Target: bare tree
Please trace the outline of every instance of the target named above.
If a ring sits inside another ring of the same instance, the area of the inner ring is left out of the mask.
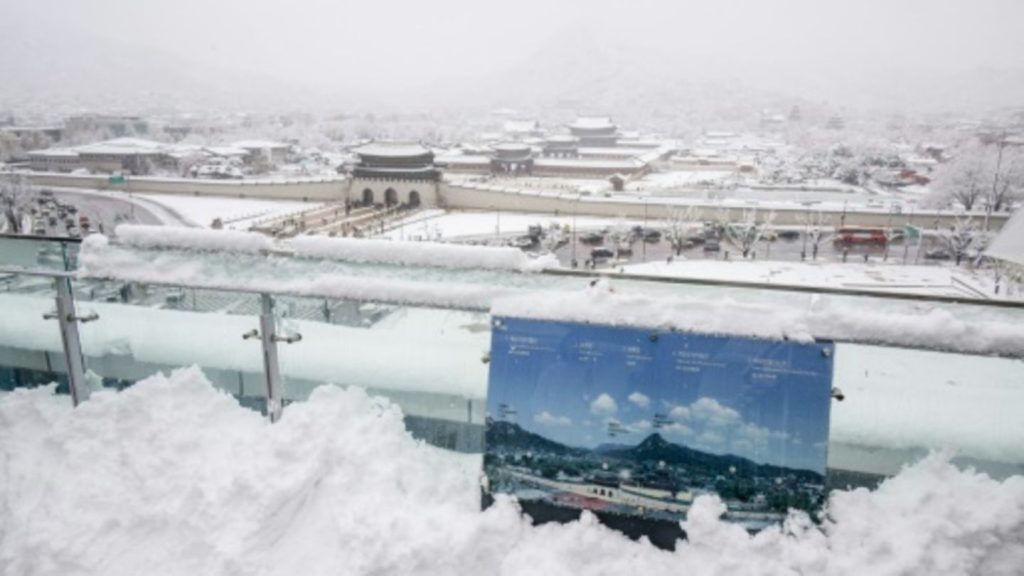
[[[2,210],[7,231],[16,234],[23,233],[22,222],[25,214],[34,199],[34,191],[23,175],[12,174],[0,177],[0,210]]]
[[[689,246],[690,242],[689,237],[692,235],[694,226],[698,220],[699,212],[695,206],[688,206],[684,208],[675,208],[670,211],[666,223],[666,232],[665,237],[672,248],[676,256],[680,256],[683,250]]]
[[[1019,152],[1006,150],[1006,138],[1001,138],[991,145],[971,144],[962,146],[956,151],[953,159],[937,171],[933,180],[935,198],[941,202],[954,202],[968,211],[975,209],[980,202],[985,204],[985,208],[994,211],[1002,210],[1024,192],[1024,160]]]
[[[988,199],[988,209],[994,212],[1001,211],[1014,201],[1024,197],[1024,160],[1021,153],[1016,151],[1007,153],[1006,148],[1006,139],[1005,133],[998,143],[998,151],[994,171],[992,189]]]
[[[802,251],[803,257],[806,257],[807,249],[807,243],[810,242],[812,251],[812,260],[816,260],[822,240],[826,234],[826,228],[831,224],[831,217],[820,211],[798,214],[798,221],[804,225],[804,243]]]
[[[746,258],[750,255],[752,250],[762,238],[767,228],[774,219],[774,212],[770,212],[762,219],[758,219],[757,208],[750,210],[745,210],[742,216],[741,222],[727,227],[734,242],[740,247],[743,257]]]

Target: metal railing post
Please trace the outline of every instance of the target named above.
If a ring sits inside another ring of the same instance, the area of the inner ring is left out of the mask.
[[[275,333],[275,320],[273,312],[273,298],[268,294],[261,294],[260,334],[263,353],[263,364],[266,383],[266,391],[267,413],[273,423],[280,419],[282,409],[281,384]]]
[[[59,324],[61,334],[70,393],[75,406],[88,399],[90,391],[85,381],[84,364],[77,323],[80,319],[76,316],[70,278],[65,277],[59,277],[54,279],[56,287],[56,318]]]

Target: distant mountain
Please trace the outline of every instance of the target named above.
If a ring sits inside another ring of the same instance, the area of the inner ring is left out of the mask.
[[[561,455],[584,454],[585,450],[570,447],[548,439],[540,435],[525,430],[516,423],[489,419],[487,423],[485,438],[487,446],[500,446],[504,448],[508,448],[538,452],[544,452]]]
[[[659,433],[653,433],[635,447],[607,452],[604,454],[610,457],[637,462],[654,462],[663,461],[669,464],[716,475],[763,476],[779,476],[791,474],[809,482],[822,482],[822,475],[812,471],[765,464],[758,464],[748,459],[733,455],[718,455],[694,449],[667,441]]]
[[[627,450],[633,447],[627,444],[615,443],[603,443],[594,448],[592,451],[599,454],[609,453],[623,450]]]

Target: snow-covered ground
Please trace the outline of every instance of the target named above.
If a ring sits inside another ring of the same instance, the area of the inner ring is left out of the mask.
[[[629,182],[626,186],[627,191],[643,191],[653,193],[679,187],[692,187],[700,185],[721,183],[735,176],[735,172],[731,171],[672,171],[668,172],[656,172],[645,176],[641,179]]]
[[[230,396],[211,387],[196,369],[151,378],[121,393],[102,392],[74,411],[66,397],[54,397],[49,388],[21,390],[0,397],[0,573],[47,575],[228,574],[468,574],[742,574],[1017,575],[1024,563],[1024,476],[996,482],[985,475],[953,467],[941,456],[931,456],[875,489],[832,492],[821,524],[794,513],[781,528],[767,529],[754,536],[719,519],[725,508],[716,497],[699,496],[683,526],[689,538],[670,553],[627,538],[598,524],[590,514],[568,525],[531,526],[508,498],[485,511],[479,511],[479,458],[440,451],[414,440],[405,432],[398,409],[357,389],[319,388],[308,401],[291,404],[277,424],[237,405]]]
[[[661,261],[627,265],[622,268],[627,273],[655,276],[766,283],[829,288],[840,288],[898,293],[933,294],[974,297],[995,297],[992,273],[975,273],[963,268],[943,266],[910,266],[880,263],[795,262],[734,260],[675,260],[671,262]]]
[[[136,194],[135,196],[171,209],[195,225],[203,227],[210,227],[214,219],[221,218],[225,228],[243,230],[247,229],[259,220],[273,218],[316,208],[322,205],[317,203],[267,200],[242,199],[223,197],[169,195],[165,194]]]
[[[541,225],[545,228],[555,223],[560,227],[572,227],[574,222],[578,230],[589,230],[617,226],[628,226],[643,225],[643,220],[631,220],[585,216],[560,215],[531,213],[508,212],[447,211],[434,209],[417,213],[395,225],[381,237],[407,240],[428,239],[437,240],[476,239],[485,240],[489,237],[493,237],[525,234],[531,225]],[[652,219],[648,224],[653,225],[658,223]]]

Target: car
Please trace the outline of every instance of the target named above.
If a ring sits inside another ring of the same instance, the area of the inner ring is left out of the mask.
[[[613,258],[615,254],[611,249],[605,248],[596,248],[591,251],[591,258],[595,260],[601,260]]]
[[[941,248],[926,251],[924,255],[925,259],[932,260],[951,260],[953,257],[951,251]]]
[[[719,252],[721,249],[719,242],[716,240],[710,240],[705,242],[703,249],[704,252]]]

